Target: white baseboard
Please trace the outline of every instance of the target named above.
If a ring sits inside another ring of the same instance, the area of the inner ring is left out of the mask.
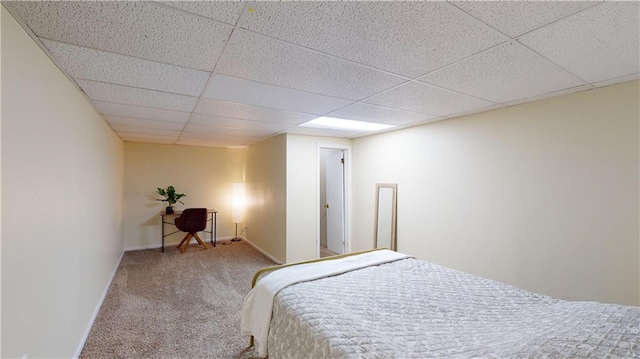
[[[151,245],[131,247],[125,248],[124,251],[129,251],[149,249],[159,249],[161,248],[161,244],[151,244]],[[227,237],[217,237],[215,241],[219,244],[221,241],[230,240],[234,237],[229,236]],[[180,242],[170,243],[169,243],[165,242],[165,249],[172,247],[170,246],[176,247],[179,243]],[[210,243],[210,238],[205,238],[207,239],[201,237],[205,243]],[[197,244],[197,240],[193,239],[190,242],[190,244]]]
[[[73,358],[79,358],[82,351],[87,340],[93,325],[110,287],[124,255],[124,250],[120,256],[104,289],[102,295],[95,308],[88,326],[85,331]]]
[[[283,263],[274,257],[252,242],[244,237],[239,237],[248,243],[257,250],[265,256],[271,260],[276,264],[283,264]]]

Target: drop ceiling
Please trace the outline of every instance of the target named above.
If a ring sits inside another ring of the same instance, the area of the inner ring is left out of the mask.
[[[407,127],[631,80],[638,79],[640,3],[634,2],[190,2],[5,2],[1,2],[69,78],[76,83],[115,132],[125,141],[207,146],[246,146],[282,133],[291,133],[354,138],[365,133],[298,126],[320,116],[381,123]]]

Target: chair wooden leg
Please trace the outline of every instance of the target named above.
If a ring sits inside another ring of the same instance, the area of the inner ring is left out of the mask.
[[[207,244],[201,239],[197,233],[193,233],[194,236],[200,245],[204,247],[205,250],[209,248]]]
[[[191,233],[188,233],[183,239],[180,243],[176,248],[180,249],[183,254],[187,249],[188,249],[190,240],[193,237]],[[179,248],[184,245],[184,247],[183,248]]]

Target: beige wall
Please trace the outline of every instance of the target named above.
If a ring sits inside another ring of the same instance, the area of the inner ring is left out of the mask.
[[[374,189],[376,182],[398,182],[398,249],[427,260],[560,298],[640,305],[639,208],[639,94],[637,81],[389,133],[354,140],[354,250],[372,247]]]
[[[58,69],[6,11],[2,8],[2,253],[2,358],[21,358],[26,354],[30,358],[68,358],[78,354],[92,319],[123,251],[122,222],[123,145],[121,141],[94,110],[80,92]]]
[[[177,210],[193,207],[204,207],[217,209],[217,239],[229,239],[235,235],[235,225],[231,220],[232,183],[242,181],[242,150],[238,149],[152,144],[125,142],[124,229],[125,249],[133,249],[157,247],[161,246],[161,222],[160,211],[166,207],[166,202],[157,201],[156,189],[160,187],[165,188],[172,184],[178,193],[187,194],[181,199],[185,204],[176,203]],[[184,237],[184,233],[176,233],[166,238],[166,243],[177,244]],[[200,238],[208,242],[211,234],[203,233]],[[173,232],[176,228],[168,224],[165,230]],[[238,224],[239,232],[243,224]],[[168,217],[168,222],[174,218]]]
[[[287,200],[286,207],[287,225],[286,238],[287,262],[293,262],[317,258],[319,242],[318,224],[319,216],[319,180],[318,145],[334,145],[347,146],[351,145],[351,140],[347,139],[309,136],[288,134],[287,139]]]
[[[246,154],[246,188],[248,200],[246,219],[247,230],[246,238],[278,261],[286,262],[286,207],[287,203],[286,182],[286,160],[287,144],[286,135],[281,135],[258,143],[249,147]]]

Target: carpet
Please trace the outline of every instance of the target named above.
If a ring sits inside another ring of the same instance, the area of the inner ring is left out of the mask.
[[[184,255],[173,247],[167,248],[164,254],[159,249],[132,251],[125,253],[79,358],[226,358],[245,359],[255,356],[254,349],[247,349],[249,338],[240,334],[240,315],[244,297],[250,289],[252,276],[257,270],[274,263],[243,241],[206,250],[193,246]]]

